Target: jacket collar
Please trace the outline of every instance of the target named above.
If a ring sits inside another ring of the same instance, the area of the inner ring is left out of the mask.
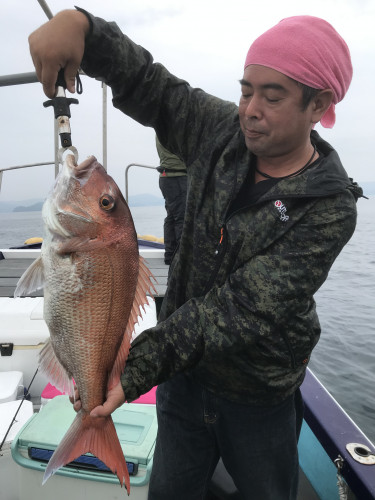
[[[316,147],[320,154],[320,161],[315,162],[313,166],[298,176],[287,179],[281,180],[276,184],[262,197],[262,201],[269,198],[280,197],[321,197],[328,196],[342,192],[347,189],[351,190],[356,198],[362,196],[362,190],[347,174],[337,153],[331,145],[322,139],[316,131],[312,131],[311,136],[311,141]]]

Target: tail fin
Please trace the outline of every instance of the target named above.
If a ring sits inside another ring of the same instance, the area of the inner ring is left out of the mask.
[[[125,485],[128,495],[130,491],[130,481],[127,467],[124,455],[111,416],[107,417],[92,417],[88,414],[81,411],[76,414],[75,419],[53,454],[46,468],[43,480],[43,484],[60,468],[85,453],[91,453],[101,460],[118,478],[122,486]]]

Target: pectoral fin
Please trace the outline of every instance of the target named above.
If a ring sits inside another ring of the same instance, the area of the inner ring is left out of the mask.
[[[44,282],[44,274],[42,258],[40,257],[35,260],[23,274],[19,280],[16,288],[14,293],[14,297],[19,297],[33,292],[39,289],[43,288]]]
[[[50,340],[48,340],[43,348],[40,353],[39,357],[39,361],[40,367],[43,372],[48,375],[50,382],[58,389],[62,392],[68,394],[72,396],[74,395],[74,385],[72,380],[69,376],[64,368],[61,364],[56,355],[54,351]]]

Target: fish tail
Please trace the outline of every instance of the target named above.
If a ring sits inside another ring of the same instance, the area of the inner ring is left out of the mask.
[[[46,468],[42,485],[60,468],[86,453],[91,453],[101,460],[119,479],[121,486],[125,485],[128,495],[130,491],[130,482],[129,475],[125,459],[116,431],[113,421],[111,417],[91,417],[87,414],[83,414],[80,410],[76,415],[75,419],[60,443],[54,452]]]

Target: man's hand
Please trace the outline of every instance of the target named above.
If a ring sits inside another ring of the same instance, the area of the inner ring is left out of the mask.
[[[29,36],[30,51],[39,81],[43,84],[43,89],[48,98],[53,98],[57,89],[55,87],[58,73],[61,68],[65,69],[64,73],[67,89],[74,94],[75,90],[75,78],[83,57],[85,42],[85,37],[89,30],[90,26],[87,17],[81,12],[74,10],[65,10],[59,13],[48,22],[40,27]]]
[[[107,398],[102,405],[96,407],[90,412],[90,416],[95,417],[106,417],[110,415],[125,402],[125,397],[121,383],[120,381],[116,386],[109,390],[107,394]],[[70,400],[73,404],[73,408],[77,413],[81,408],[81,401],[79,396],[79,392],[77,386],[75,386],[75,394],[74,398],[70,396]]]

